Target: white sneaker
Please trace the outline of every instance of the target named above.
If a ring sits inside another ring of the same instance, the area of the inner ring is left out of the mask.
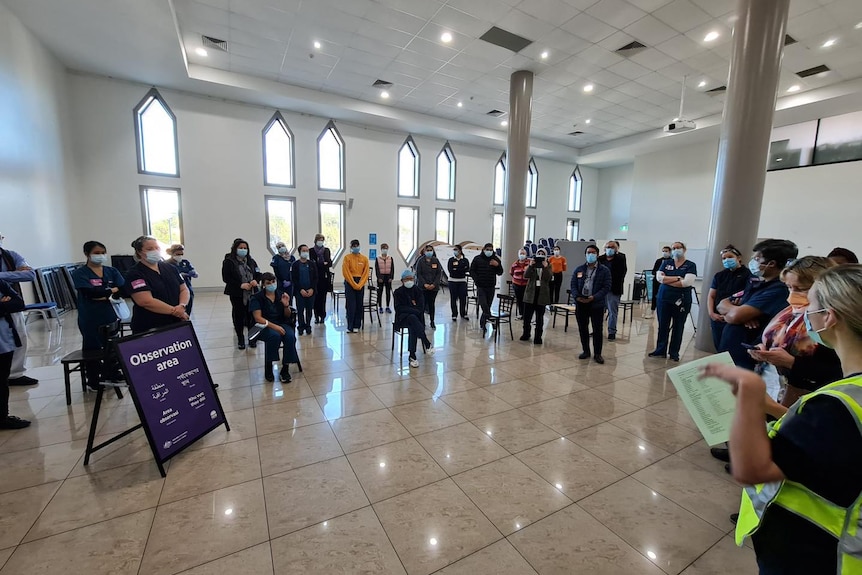
[[[433,356],[434,355],[436,350],[435,349],[433,345],[433,343],[426,348],[426,353]]]
[[[419,367],[419,363],[417,358],[411,358],[410,357],[409,362],[410,367],[414,368]]]
[[[652,312],[648,312],[644,314],[643,318],[646,319],[652,319],[653,317],[653,316]]]

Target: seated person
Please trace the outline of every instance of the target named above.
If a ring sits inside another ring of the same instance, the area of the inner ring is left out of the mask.
[[[429,354],[433,354],[434,350],[431,342],[425,334],[424,316],[425,304],[422,288],[416,287],[414,272],[410,269],[405,269],[401,275],[402,286],[394,291],[395,318],[394,325],[395,330],[406,328],[408,332],[408,339],[409,361],[411,367],[418,367],[418,361],[416,355],[416,349],[417,339],[421,339],[426,350]]]
[[[264,289],[250,297],[249,304],[249,310],[252,314],[256,326],[263,329],[257,339],[265,343],[265,379],[270,382],[274,381],[273,368],[273,362],[279,361],[279,346],[284,343],[284,359],[282,367],[279,371],[281,381],[287,383],[291,381],[291,377],[289,373],[289,363],[298,363],[298,356],[296,350],[295,319],[290,307],[290,296],[279,288],[274,274],[267,272],[262,274],[261,279]]]

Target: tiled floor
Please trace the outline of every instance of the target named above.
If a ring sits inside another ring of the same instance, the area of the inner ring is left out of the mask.
[[[11,412],[35,420],[31,429],[0,433],[0,575],[43,573],[136,574],[385,574],[505,575],[510,574],[695,575],[756,573],[752,549],[734,547],[728,517],[738,505],[739,489],[712,458],[665,376],[666,363],[645,357],[654,342],[654,323],[640,320],[624,325],[616,343],[606,343],[606,365],[579,361],[578,330],[547,329],[544,346],[481,337],[473,321],[451,323],[442,308],[433,337],[438,350],[435,356],[421,356],[417,370],[390,352],[391,316],[355,335],[346,334],[340,319],[332,318],[298,341],[304,372],[285,385],[264,382],[262,350],[235,350],[226,297],[201,293],[195,303],[194,322],[233,431],[217,430],[169,463],[167,479],[159,477],[142,431],[97,454],[87,469],[81,464],[93,399],[75,384],[72,406],[65,406],[59,357],[80,345],[74,314],[66,315],[62,332],[47,332],[41,321],[31,325],[30,374],[42,380],[36,388],[13,388]],[[98,435],[104,438],[137,422],[132,402],[109,397]],[[687,333],[685,359],[696,357]]]

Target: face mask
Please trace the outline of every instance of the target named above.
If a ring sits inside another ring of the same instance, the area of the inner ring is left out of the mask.
[[[321,248],[324,247],[324,241],[316,241],[315,244],[316,246]]]
[[[605,252],[607,257],[612,257],[616,254],[616,250],[613,248],[606,248]]]
[[[428,258],[434,257],[432,256],[434,255],[433,251],[426,251],[425,253],[425,257]]]
[[[177,263],[181,263],[183,259],[184,256],[182,255],[175,255],[171,258]]]
[[[671,253],[674,258],[677,259],[682,258],[684,254],[684,250],[680,249],[673,249]]]
[[[309,252],[301,252],[300,255],[301,259],[308,259],[309,255]]]
[[[89,256],[91,263],[97,265],[102,265],[108,262],[108,258],[107,254],[93,254]]]
[[[825,342],[823,340],[820,334],[823,330],[818,331],[814,329],[811,323],[809,318],[809,314],[806,312],[803,317],[805,326],[809,337],[815,344],[824,346],[831,349],[831,346]],[[824,330],[827,328],[823,328]]]
[[[559,256],[561,252],[559,251],[561,250],[554,250],[554,254],[555,256]]]
[[[282,246],[277,249],[277,250],[279,254],[283,254],[287,253],[288,249],[284,246]]]
[[[665,251],[663,252],[662,253],[662,258],[665,259],[669,259],[671,256],[670,252]]]
[[[381,249],[380,252],[382,256],[386,256],[388,253],[388,249]]]
[[[522,261],[526,259],[526,255],[524,254],[518,254],[518,257],[519,261]]]
[[[273,283],[274,284],[269,284],[265,286],[265,290],[270,293],[275,292],[277,288],[277,284]]]
[[[240,248],[236,250],[236,255],[240,258],[245,258],[248,254],[248,249]]]
[[[145,252],[145,257],[146,261],[153,264],[161,261],[160,251],[156,250]]]
[[[806,293],[799,292],[791,292],[787,299],[788,304],[795,308],[807,307],[810,304]]]
[[[727,258],[729,259],[723,259],[722,262],[723,267],[728,270],[732,270],[737,268],[738,266],[738,262],[737,260],[732,258]]]
[[[760,263],[756,259],[752,258],[749,263],[748,267],[752,275],[756,277],[762,277],[762,272],[760,268]]]
[[[359,246],[355,246],[357,247],[351,247],[351,253],[355,254],[359,254],[360,252],[361,251]]]
[[[486,257],[492,257],[494,253],[493,250],[484,250],[483,252]]]
[[[415,283],[413,280],[408,280],[403,283],[404,287],[408,289],[412,289],[414,287]]]
[[[456,249],[453,253],[456,258],[461,256],[461,252],[457,250]]]
[[[592,253],[588,253],[587,255],[586,253],[586,262],[589,264],[593,264],[597,262],[597,258],[598,258],[597,254]]]

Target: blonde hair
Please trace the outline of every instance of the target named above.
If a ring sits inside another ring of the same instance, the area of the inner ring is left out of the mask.
[[[862,265],[856,264],[848,264],[839,266],[835,266],[821,274],[814,283],[817,288],[817,296],[822,308],[832,310],[840,319],[844,321],[856,337],[862,339]]]
[[[181,244],[172,244],[166,251],[168,254],[173,255],[175,251],[184,251],[184,246]]]
[[[780,274],[780,278],[783,283],[787,274],[791,273],[795,274],[801,284],[809,286],[813,285],[820,275],[829,269],[837,265],[829,258],[817,256],[804,256],[804,257],[789,261]]]

